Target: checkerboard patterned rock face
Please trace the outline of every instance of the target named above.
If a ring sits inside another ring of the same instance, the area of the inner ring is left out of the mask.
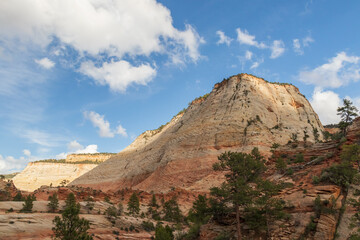
[[[225,151],[240,151],[249,152],[253,147],[257,147],[264,155],[269,156],[269,151],[272,143],[286,144],[295,134],[301,142],[305,133],[309,136],[307,141],[314,142],[315,138],[313,133],[315,128],[320,134],[319,139],[321,140],[323,127],[308,101],[294,85],[270,83],[262,79],[246,74],[239,74],[216,84],[210,94],[194,100],[184,112],[176,116],[167,124],[156,130],[147,131],[140,135],[134,142],[121,152],[82,176],[71,183],[86,186],[108,190],[129,187],[151,191],[166,191],[173,187],[179,187],[187,189],[206,190],[216,182],[222,179],[212,171],[212,164],[216,161],[219,154]]]

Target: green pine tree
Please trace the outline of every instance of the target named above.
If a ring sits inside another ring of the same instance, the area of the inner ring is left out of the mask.
[[[155,234],[155,240],[173,240],[174,238],[173,231],[168,225],[165,227],[164,227],[160,224],[159,223],[156,227]]]
[[[59,203],[58,198],[56,193],[52,194],[54,195],[48,197],[48,199],[49,203],[47,205],[49,209],[50,212],[55,212],[58,208]]]
[[[54,238],[62,240],[92,240],[93,238],[89,235],[87,231],[88,231],[90,227],[90,223],[89,221],[79,217],[80,209],[80,204],[76,202],[74,194],[70,193],[66,200],[66,206],[62,214],[62,219],[57,215],[53,221],[55,226],[52,229],[54,233]]]
[[[240,207],[244,208],[253,202],[253,198],[257,192],[252,188],[251,184],[259,182],[260,174],[264,172],[265,168],[263,161],[263,158],[260,154],[257,148],[254,148],[251,154],[232,152],[228,152],[221,154],[218,158],[220,162],[213,165],[213,169],[216,171],[224,171],[225,173],[226,180],[221,187],[215,187],[211,189],[211,194],[220,200],[223,205],[231,204],[236,212],[236,226],[238,239],[242,238],[240,222]]]
[[[347,127],[351,124],[354,118],[358,116],[358,110],[349,99],[343,99],[343,105],[342,107],[338,107],[337,112],[338,112],[337,115],[340,115],[341,119],[341,120],[339,123],[339,127],[342,131],[344,135],[346,132]]]
[[[128,210],[130,214],[138,214],[140,211],[140,204],[139,199],[136,193],[134,192],[131,196],[128,203]]]
[[[164,220],[169,221],[177,222],[177,223],[182,221],[183,217],[179,208],[179,207],[175,197],[170,200],[165,202],[164,204],[164,208],[163,210],[165,215],[164,216]]]
[[[23,205],[23,208],[19,211],[23,212],[28,213],[32,212],[33,205],[33,201],[37,200],[35,199],[37,198],[33,195],[28,195],[25,199],[25,201]]]

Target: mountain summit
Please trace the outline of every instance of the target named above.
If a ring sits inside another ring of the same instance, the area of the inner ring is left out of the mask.
[[[294,140],[303,141],[305,135],[306,141],[314,142],[322,139],[323,127],[318,117],[305,97],[296,87],[290,84],[276,83],[270,83],[263,79],[247,74],[239,74],[226,79],[215,85],[212,92],[194,100],[185,111],[178,114],[167,124],[156,130],[147,131],[140,135],[135,141],[122,151],[72,182],[71,185],[89,186],[105,190],[115,190],[127,187],[149,191],[166,191],[173,187],[177,187],[195,190],[207,190],[219,177],[212,170],[212,164],[216,161],[219,154],[228,151],[236,151],[249,152],[254,147],[258,147],[263,154],[269,155],[269,150],[273,143],[284,144]]]

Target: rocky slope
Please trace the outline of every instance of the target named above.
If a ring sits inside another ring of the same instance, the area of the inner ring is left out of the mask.
[[[98,165],[96,164],[72,164],[68,163],[36,162],[30,162],[24,170],[12,179],[16,187],[21,190],[28,191],[33,191],[43,185],[48,185],[58,186],[64,179],[68,183],[94,168]]]
[[[285,144],[293,138],[302,139],[305,133],[310,136],[306,141],[315,142],[314,129],[322,133],[323,127],[309,103],[296,87],[288,84],[282,84],[270,83],[262,79],[246,74],[241,74],[229,78],[215,85],[211,93],[192,102],[185,112],[175,117],[166,125],[156,130],[147,131],[139,136],[134,142],[121,152],[72,182],[73,185],[89,186],[106,190],[115,190],[128,187],[150,191],[166,191],[173,187],[179,187],[190,190],[204,190],[222,180],[220,175],[215,175],[212,169],[212,164],[216,161],[219,154],[225,151],[241,151],[248,152],[254,147],[258,147],[262,153],[268,156],[270,148],[273,143]],[[321,133],[318,139],[322,139]]]

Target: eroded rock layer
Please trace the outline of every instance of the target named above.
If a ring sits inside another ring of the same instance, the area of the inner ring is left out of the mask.
[[[30,162],[24,170],[13,178],[13,182],[18,189],[26,191],[33,191],[37,189],[43,185],[59,186],[61,182],[68,183],[72,181],[97,166],[97,164],[79,164],[57,163],[35,162]]]
[[[216,85],[210,94],[193,102],[184,112],[175,117],[165,126],[157,130],[147,131],[139,136],[134,142],[121,152],[72,182],[72,185],[89,186],[106,190],[114,190],[126,187],[151,191],[165,191],[173,187],[179,187],[191,190],[206,190],[218,182],[222,182],[221,177],[212,172],[212,164],[216,161],[219,154],[226,151],[241,151],[248,152],[254,147],[258,147],[263,154],[269,155],[270,146],[274,143],[285,144],[292,139],[302,140],[305,134],[309,136],[306,140],[313,143],[317,137],[321,140],[323,127],[308,101],[299,91],[297,87],[287,84],[274,84],[248,74],[240,74],[227,79]],[[321,134],[315,138],[315,131]]]

